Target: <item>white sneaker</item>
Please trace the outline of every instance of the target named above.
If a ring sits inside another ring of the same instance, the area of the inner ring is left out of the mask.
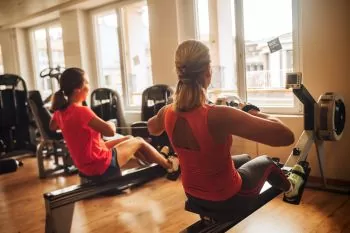
[[[303,183],[304,183],[304,179],[299,175],[292,172],[290,172],[290,174],[288,176],[288,180],[290,181],[291,185],[291,189],[287,192],[284,194],[286,198],[292,198],[296,197],[299,193],[299,190]],[[304,168],[298,164],[297,164],[291,169],[294,171],[298,172],[302,174],[305,174]]]
[[[177,172],[179,169],[179,159],[177,157],[173,156],[169,156],[168,159],[168,161],[170,161],[172,165],[172,168],[168,169],[167,168],[168,173],[170,173]]]

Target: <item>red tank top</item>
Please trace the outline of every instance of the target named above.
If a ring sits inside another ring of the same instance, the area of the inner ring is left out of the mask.
[[[172,145],[179,158],[181,169],[181,174],[182,184],[185,192],[193,196],[204,200],[219,201],[225,200],[233,196],[240,190],[242,182],[241,178],[235,167],[230,154],[230,150],[232,142],[232,137],[228,136],[224,144],[217,144],[209,133],[208,124],[208,110],[214,106],[209,105],[205,105],[189,112],[175,112],[172,105],[168,106],[165,112],[165,129]],[[183,148],[176,147],[173,142],[173,131],[178,117],[184,118],[188,123],[200,147],[199,151],[190,150]]]

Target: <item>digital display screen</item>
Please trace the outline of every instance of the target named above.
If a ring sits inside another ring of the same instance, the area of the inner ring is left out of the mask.
[[[301,84],[301,77],[300,73],[288,73],[286,79],[286,83],[290,85],[296,85]]]
[[[287,83],[290,84],[297,84],[298,82],[298,75],[296,74],[288,74],[287,77]]]

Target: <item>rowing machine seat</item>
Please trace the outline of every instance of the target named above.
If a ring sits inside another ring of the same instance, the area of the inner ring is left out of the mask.
[[[185,205],[185,210],[198,214],[200,216],[201,220],[208,221],[212,223],[221,222],[231,221],[234,219],[233,212],[232,210],[224,210],[220,212],[218,212],[204,208],[201,206],[197,205],[192,202],[191,202],[188,200],[186,200]]]
[[[121,172],[116,172],[115,174],[108,176],[109,177],[99,175],[93,176],[88,176],[84,174],[79,171],[80,182],[81,184],[92,183],[98,183],[105,182],[109,180],[111,180],[122,175]]]

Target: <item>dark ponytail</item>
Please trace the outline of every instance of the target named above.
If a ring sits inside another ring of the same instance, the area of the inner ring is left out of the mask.
[[[72,67],[74,68],[69,68],[65,70],[62,74],[60,78],[59,85],[60,83],[60,90],[56,92],[53,96],[52,100],[52,104],[51,111],[62,110],[66,109],[69,105],[69,101],[68,100],[74,92],[75,89],[78,89],[83,87],[85,80],[84,75],[85,73],[83,69]]]
[[[62,90],[58,90],[60,91],[55,92],[52,98],[52,102],[51,111],[62,110],[63,110],[68,106],[68,102],[65,96],[64,97],[64,92]]]

